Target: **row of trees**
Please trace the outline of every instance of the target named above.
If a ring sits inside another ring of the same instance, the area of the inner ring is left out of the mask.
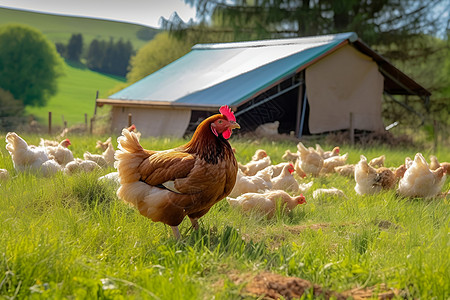
[[[125,42],[121,39],[116,42],[111,38],[109,41],[93,39],[84,53],[83,37],[82,34],[72,34],[72,35],[67,44],[60,43],[56,43],[56,47],[61,56],[70,61],[77,62],[85,61],[86,66],[90,69],[95,71],[124,77],[127,73],[130,59],[134,53],[133,47],[130,41]]]

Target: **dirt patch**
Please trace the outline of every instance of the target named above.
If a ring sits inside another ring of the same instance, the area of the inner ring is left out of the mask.
[[[319,296],[326,299],[332,297],[339,300],[347,299],[346,295],[324,290],[319,285],[315,285],[308,281],[297,277],[287,277],[280,275],[266,272],[255,276],[246,286],[244,290],[244,293],[261,297],[264,299],[279,299],[282,297],[285,299],[290,299],[299,298],[303,295],[308,293],[318,297]]]
[[[383,284],[378,286],[366,288],[357,288],[340,293],[325,289],[304,279],[296,277],[288,277],[267,272],[263,272],[253,277],[245,287],[242,292],[243,294],[255,296],[264,299],[279,299],[283,297],[285,299],[296,299],[308,294],[325,299],[334,298],[332,299],[342,300],[351,298],[355,300],[374,299],[391,299],[402,294],[397,290],[388,288]]]

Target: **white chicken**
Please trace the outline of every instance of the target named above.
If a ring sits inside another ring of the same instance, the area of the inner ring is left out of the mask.
[[[63,167],[69,162],[74,160],[74,157],[72,151],[68,148],[71,144],[70,139],[66,139],[62,141],[56,146],[46,146],[45,148],[48,155],[50,159],[53,159],[59,164]]]
[[[312,186],[313,182],[299,184],[293,175],[294,171],[292,164],[284,166],[282,172],[276,177],[272,178],[272,188],[275,190],[284,190],[290,192],[297,193],[301,192],[304,193]]]
[[[328,158],[324,159],[322,168],[320,172],[320,173],[325,174],[332,173],[335,171],[335,167],[341,166],[345,165],[348,157],[348,153],[345,154],[341,156],[332,156]]]
[[[100,168],[100,167],[96,162],[89,160],[84,160],[77,158],[74,161],[70,162],[66,165],[64,169],[64,173],[68,175],[73,175],[74,173],[81,172],[90,172],[101,169]]]
[[[114,166],[115,158],[115,151],[112,144],[109,144],[107,148],[102,154],[106,162],[108,167],[112,167]]]
[[[425,198],[430,197],[434,197],[440,193],[446,178],[443,167],[440,167],[435,170],[430,170],[429,166],[421,153],[417,153],[411,166],[408,168],[399,182],[398,189],[399,194],[406,197],[421,197]]]
[[[87,151],[83,154],[83,158],[86,160],[90,160],[96,162],[99,166],[103,168],[112,167],[114,166],[115,159],[114,157],[115,151],[111,143],[110,143],[105,151],[101,154],[93,154]]]
[[[372,194],[380,192],[382,188],[380,185],[374,185],[377,181],[377,174],[376,170],[369,165],[365,156],[361,154],[359,163],[355,167],[355,171],[354,175],[356,183],[355,188],[354,188],[357,193],[361,195],[366,194]]]
[[[238,164],[239,169],[241,169],[243,173],[250,176],[255,175],[258,171],[262,170],[271,165],[271,160],[269,156],[267,156],[257,161],[253,161],[253,160],[244,165],[243,165],[239,163]]]
[[[343,191],[333,187],[332,188],[325,189],[327,188],[322,188],[314,190],[313,195],[313,199],[317,199],[325,197],[336,198],[336,197],[341,198],[347,198],[344,192]]]
[[[54,174],[62,169],[60,165],[55,161],[50,159],[45,148],[31,145],[29,146],[25,140],[24,140],[14,132],[9,132],[6,136],[6,148],[9,152],[12,158],[15,170],[19,172],[29,171],[34,172],[39,172],[46,177]]]
[[[354,177],[355,165],[353,164],[345,164],[347,165],[339,166],[335,167],[334,170],[337,173],[342,176],[350,177]]]
[[[323,159],[326,159],[331,157],[338,156],[340,151],[340,149],[338,146],[334,147],[331,151],[324,151],[319,144],[316,144],[316,149],[315,149],[318,154],[322,156]]]
[[[272,178],[277,176],[280,175],[280,174],[285,166],[290,165],[294,168],[295,167],[291,164],[293,163],[278,163],[280,164],[272,165],[271,165],[265,168],[264,170],[268,169],[272,170]]]
[[[283,160],[292,162],[296,162],[299,157],[299,152],[293,153],[288,149],[288,151],[287,149],[282,157]]]
[[[110,183],[114,185],[120,186],[120,181],[118,172],[112,172],[98,178],[98,181],[108,183]]]
[[[259,150],[256,150],[254,155],[252,157],[252,161],[257,161],[263,158],[268,156],[266,151],[262,149],[257,149]]]
[[[247,193],[240,196],[236,198],[227,198],[229,204],[233,207],[240,207],[244,212],[256,211],[264,214],[271,218],[274,214],[278,205],[289,211],[293,209],[298,205],[306,203],[305,197],[302,194],[298,196],[293,197],[284,191],[280,190],[276,190],[272,191],[268,191],[264,193]]]
[[[374,159],[370,160],[368,164],[372,167],[376,168],[383,167],[385,162],[385,155],[381,155],[381,156],[373,158]]]
[[[276,122],[269,123],[265,123],[258,126],[255,130],[255,134],[259,136],[264,136],[262,137],[269,136],[278,135],[279,121],[274,121]]]
[[[105,151],[112,142],[111,141],[111,137],[109,137],[104,141],[106,142],[103,142],[99,140],[97,140],[96,144],[96,148],[99,149],[101,149],[101,151]]]
[[[264,191],[272,188],[272,181],[271,183],[272,171],[268,168],[264,168],[266,169],[261,170],[252,176],[248,176],[244,174],[241,170],[238,170],[236,181],[235,185],[229,196],[232,197],[237,197],[241,195],[246,193]]]
[[[299,165],[302,170],[307,174],[311,174],[313,176],[318,176],[323,165],[323,161],[324,161],[321,155],[319,154],[312,148],[307,149],[303,144],[304,143],[300,142],[297,145],[298,151],[300,155],[300,160]]]

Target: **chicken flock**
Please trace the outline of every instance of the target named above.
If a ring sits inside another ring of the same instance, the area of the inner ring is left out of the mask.
[[[118,187],[117,194],[119,198],[135,206],[141,214],[156,222],[161,222],[172,227],[175,237],[180,238],[178,226],[187,215],[194,228],[198,228],[198,219],[209,211],[214,204],[225,198],[231,206],[246,212],[255,212],[272,217],[278,206],[287,211],[307,202],[304,195],[313,185],[312,179],[334,173],[353,178],[355,183],[354,189],[357,194],[375,194],[383,190],[396,189],[398,195],[405,197],[434,197],[440,194],[450,168],[450,163],[440,163],[435,156],[431,156],[429,165],[421,153],[417,153],[413,159],[407,157],[404,164],[395,168],[384,167],[385,155],[369,160],[362,154],[357,164],[347,164],[348,153],[341,155],[339,146],[325,152],[318,143],[315,148],[305,146],[301,141],[297,145],[297,152],[286,151],[282,157],[283,163],[273,164],[270,157],[264,149],[258,149],[250,161],[244,164],[236,161],[235,154],[237,150],[231,147],[228,141],[232,134],[232,130],[240,128],[230,108],[223,106],[217,115],[211,116],[199,124],[191,140],[186,144],[173,149],[161,151],[145,150],[139,143],[140,135],[135,126],[123,129],[122,134],[118,139],[118,151],[114,149],[110,138],[104,142],[98,141],[96,146],[102,154],[83,153],[83,158],[76,158],[68,148],[71,144],[69,138],[59,142],[41,139],[39,146],[30,145],[16,133],[10,131],[6,136],[6,148],[10,153],[16,173],[27,171],[47,176],[60,172],[69,175],[79,172],[86,172],[113,167],[118,170],[98,178]],[[344,192],[334,187],[315,189],[312,194],[312,198],[333,197],[347,198]],[[0,169],[0,181],[11,179],[6,169]]]

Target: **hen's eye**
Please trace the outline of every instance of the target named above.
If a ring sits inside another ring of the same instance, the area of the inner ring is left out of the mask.
[[[218,122],[219,124],[223,124],[221,123],[224,121],[220,120]]]

